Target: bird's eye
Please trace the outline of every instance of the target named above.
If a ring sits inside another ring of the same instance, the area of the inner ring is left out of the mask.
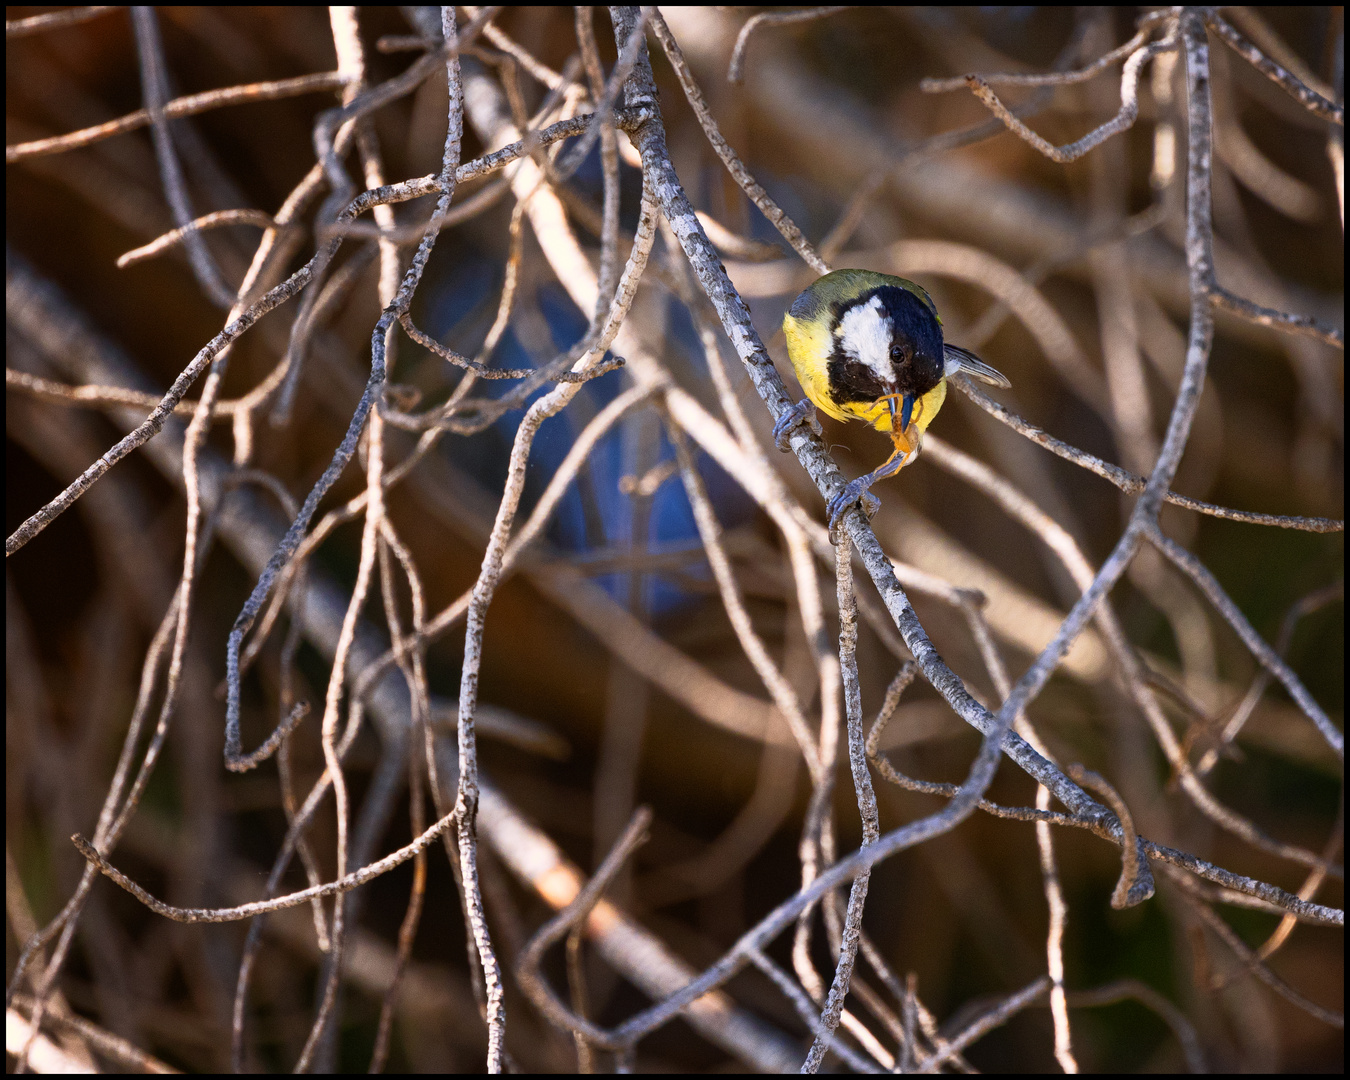
[[[907,358],[906,351],[902,345],[898,344],[893,344],[890,349],[890,358],[893,362],[900,363],[904,362]]]

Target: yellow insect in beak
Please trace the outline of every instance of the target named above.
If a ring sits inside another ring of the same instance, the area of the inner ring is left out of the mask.
[[[918,415],[913,411],[915,405],[921,405],[908,395],[894,394],[885,398],[891,413],[891,436],[894,449],[903,456],[909,455],[915,449],[908,435]],[[901,407],[897,416],[897,398],[908,398]]]

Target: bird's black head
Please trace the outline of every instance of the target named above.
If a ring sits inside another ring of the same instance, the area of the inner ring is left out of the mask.
[[[935,315],[918,296],[899,286],[883,285],[848,301],[837,302],[832,313],[832,333],[834,345],[828,363],[829,382],[833,397],[840,402],[871,402],[892,394],[912,395],[915,400],[934,388],[944,375],[943,334]]]

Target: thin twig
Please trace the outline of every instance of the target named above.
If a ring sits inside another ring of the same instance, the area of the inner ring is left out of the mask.
[[[383,858],[331,882],[291,893],[271,900],[259,901],[228,908],[183,908],[163,903],[109,864],[93,845],[79,833],[71,836],[71,842],[91,865],[124,889],[151,910],[165,917],[181,923],[232,922],[304,904],[313,898],[326,898],[348,892],[380,876],[413,857],[432,843],[453,824],[455,815],[451,813],[436,822],[410,843]]]
[[[733,177],[770,223],[774,225],[798,254],[819,274],[827,273],[829,269],[792,220],[754,179],[722,135],[677,43],[661,15],[654,12],[651,24],[709,141]]]
[[[783,674],[773,662],[759,634],[755,632],[729,560],[721,543],[721,530],[701,479],[696,471],[682,431],[673,422],[668,429],[674,445],[685,490],[693,510],[696,526],[725,607],[743,649],[789,725],[814,781],[819,782],[824,766],[821,749],[811,731],[801,702]]]
[[[857,665],[857,611],[853,596],[851,549],[842,542],[837,549],[836,574],[840,619],[839,655],[846,713],[849,759],[862,826],[862,845],[864,849],[877,841],[880,835],[877,805],[868,771],[862,730],[861,697]],[[827,1046],[827,1037],[836,1029],[849,988],[860,939],[863,911],[871,875],[865,872],[858,875],[851,886],[835,974],[820,1020],[820,1027],[803,1067],[803,1073],[818,1072]]]
[[[246,209],[237,209],[210,213],[197,218],[184,227],[172,230],[147,244],[127,252],[118,257],[115,266],[122,269],[155,256],[184,241],[186,232],[206,230],[233,225],[249,225],[266,229],[275,228],[275,219],[261,211]]]
[[[1158,25],[1171,17],[1168,11],[1147,12],[1139,21],[1139,29],[1133,38],[1087,65],[1076,69],[1039,74],[1021,73],[986,73],[973,76],[968,75],[945,79],[927,78],[920,80],[919,87],[922,92],[932,94],[956,91],[967,85],[967,80],[974,77],[989,85],[1030,86],[1059,86],[1074,85],[1091,80],[1103,70],[1129,57],[1147,42],[1149,36]]]
[[[23,37],[81,23],[101,16],[109,12],[120,10],[115,6],[92,6],[88,7],[77,7],[15,20],[6,20],[6,39]]]
[[[549,1020],[590,1042],[617,1053],[633,1045],[614,1041],[590,1022],[567,1009],[551,990],[539,969],[545,951],[574,927],[584,924],[615,876],[639,846],[646,842],[652,818],[651,808],[643,806],[636,810],[627,827],[589,881],[570,903],[539,929],[523,951],[518,963],[517,974],[522,987]]]
[[[1194,1026],[1174,1004],[1146,984],[1134,979],[1121,979],[1092,990],[1076,991],[1069,995],[1069,1004],[1076,1008],[1107,1005],[1128,999],[1136,1000],[1157,1014],[1171,1029],[1181,1047],[1189,1072],[1197,1074],[1207,1073],[1206,1063],[1199,1036]]]
[[[1099,146],[1108,139],[1132,127],[1138,115],[1137,93],[1139,77],[1143,64],[1161,53],[1175,49],[1177,45],[1174,27],[1161,41],[1136,49],[1126,61],[1121,75],[1121,104],[1116,116],[1073,143],[1060,147],[1054,146],[1029,128],[1011,112],[995,94],[984,77],[972,74],[964,77],[964,82],[981,102],[1012,132],[1051,160],[1063,165],[1073,161]],[[1043,80],[1071,80],[1069,75],[1052,74],[1034,77]],[[1005,81],[1015,77],[1003,77]]]
[[[823,6],[788,12],[761,12],[751,17],[739,31],[728,68],[727,81],[733,85],[740,85],[744,79],[743,69],[750,40],[755,30],[764,25],[783,25],[812,20],[849,10],[847,6]]]
[[[1136,852],[1137,836],[1132,817],[1124,801],[1111,785],[1100,775],[1077,764],[1069,765],[1068,773],[1076,782],[1101,796],[1117,816],[1122,828],[1122,870],[1111,898],[1112,908],[1122,909],[1142,902],[1153,895],[1154,887],[1150,876],[1140,875],[1139,868],[1144,858]]]
[[[174,120],[226,106],[281,99],[302,94],[341,89],[347,78],[339,72],[322,72],[293,78],[231,87],[183,97],[164,103],[163,112],[166,119]],[[6,163],[13,163],[27,158],[59,153],[93,144],[107,138],[149,126],[152,118],[149,109],[142,109],[112,121],[68,134],[6,146]]]
[[[229,310],[235,305],[235,293],[225,282],[199,231],[191,227],[193,219],[184,175],[173,142],[164,108],[167,96],[167,70],[155,12],[151,7],[132,7],[132,17],[141,69],[142,87],[165,195],[198,284],[219,307]]]
[[[1111,464],[1053,437],[994,400],[965,378],[954,378],[952,383],[981,408],[1011,428],[1054,454],[1107,480],[1127,494],[1137,494],[1146,487],[1147,478]],[[1223,519],[1314,532],[1344,532],[1344,521],[1324,518],[1274,515],[1228,508],[1177,494],[1169,490],[1162,496],[1167,503]]]
[[[986,1013],[950,1039],[949,1043],[931,1056],[918,1063],[918,1072],[935,1072],[951,1057],[1008,1020],[1019,1011],[1031,1004],[1049,989],[1049,980],[1042,976]]]
[[[1205,24],[1212,30],[1235,52],[1311,112],[1339,126],[1344,126],[1343,106],[1330,101],[1306,85],[1293,74],[1264,54],[1221,17],[1217,11],[1207,10],[1205,14]]]
[[[1144,531],[1144,536],[1176,566],[1189,576],[1238,634],[1258,661],[1282,684],[1303,712],[1312,722],[1338,757],[1344,759],[1343,734],[1331,723],[1330,719],[1289,666],[1256,632],[1247,619],[1219,585],[1212,573],[1189,552],[1165,536],[1153,522]]]

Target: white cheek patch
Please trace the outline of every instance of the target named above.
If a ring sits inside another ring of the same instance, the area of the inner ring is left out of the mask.
[[[836,333],[844,352],[870,368],[886,386],[894,381],[894,371],[889,359],[889,350],[891,342],[891,327],[880,298],[874,296],[867,304],[854,306],[844,313]]]

